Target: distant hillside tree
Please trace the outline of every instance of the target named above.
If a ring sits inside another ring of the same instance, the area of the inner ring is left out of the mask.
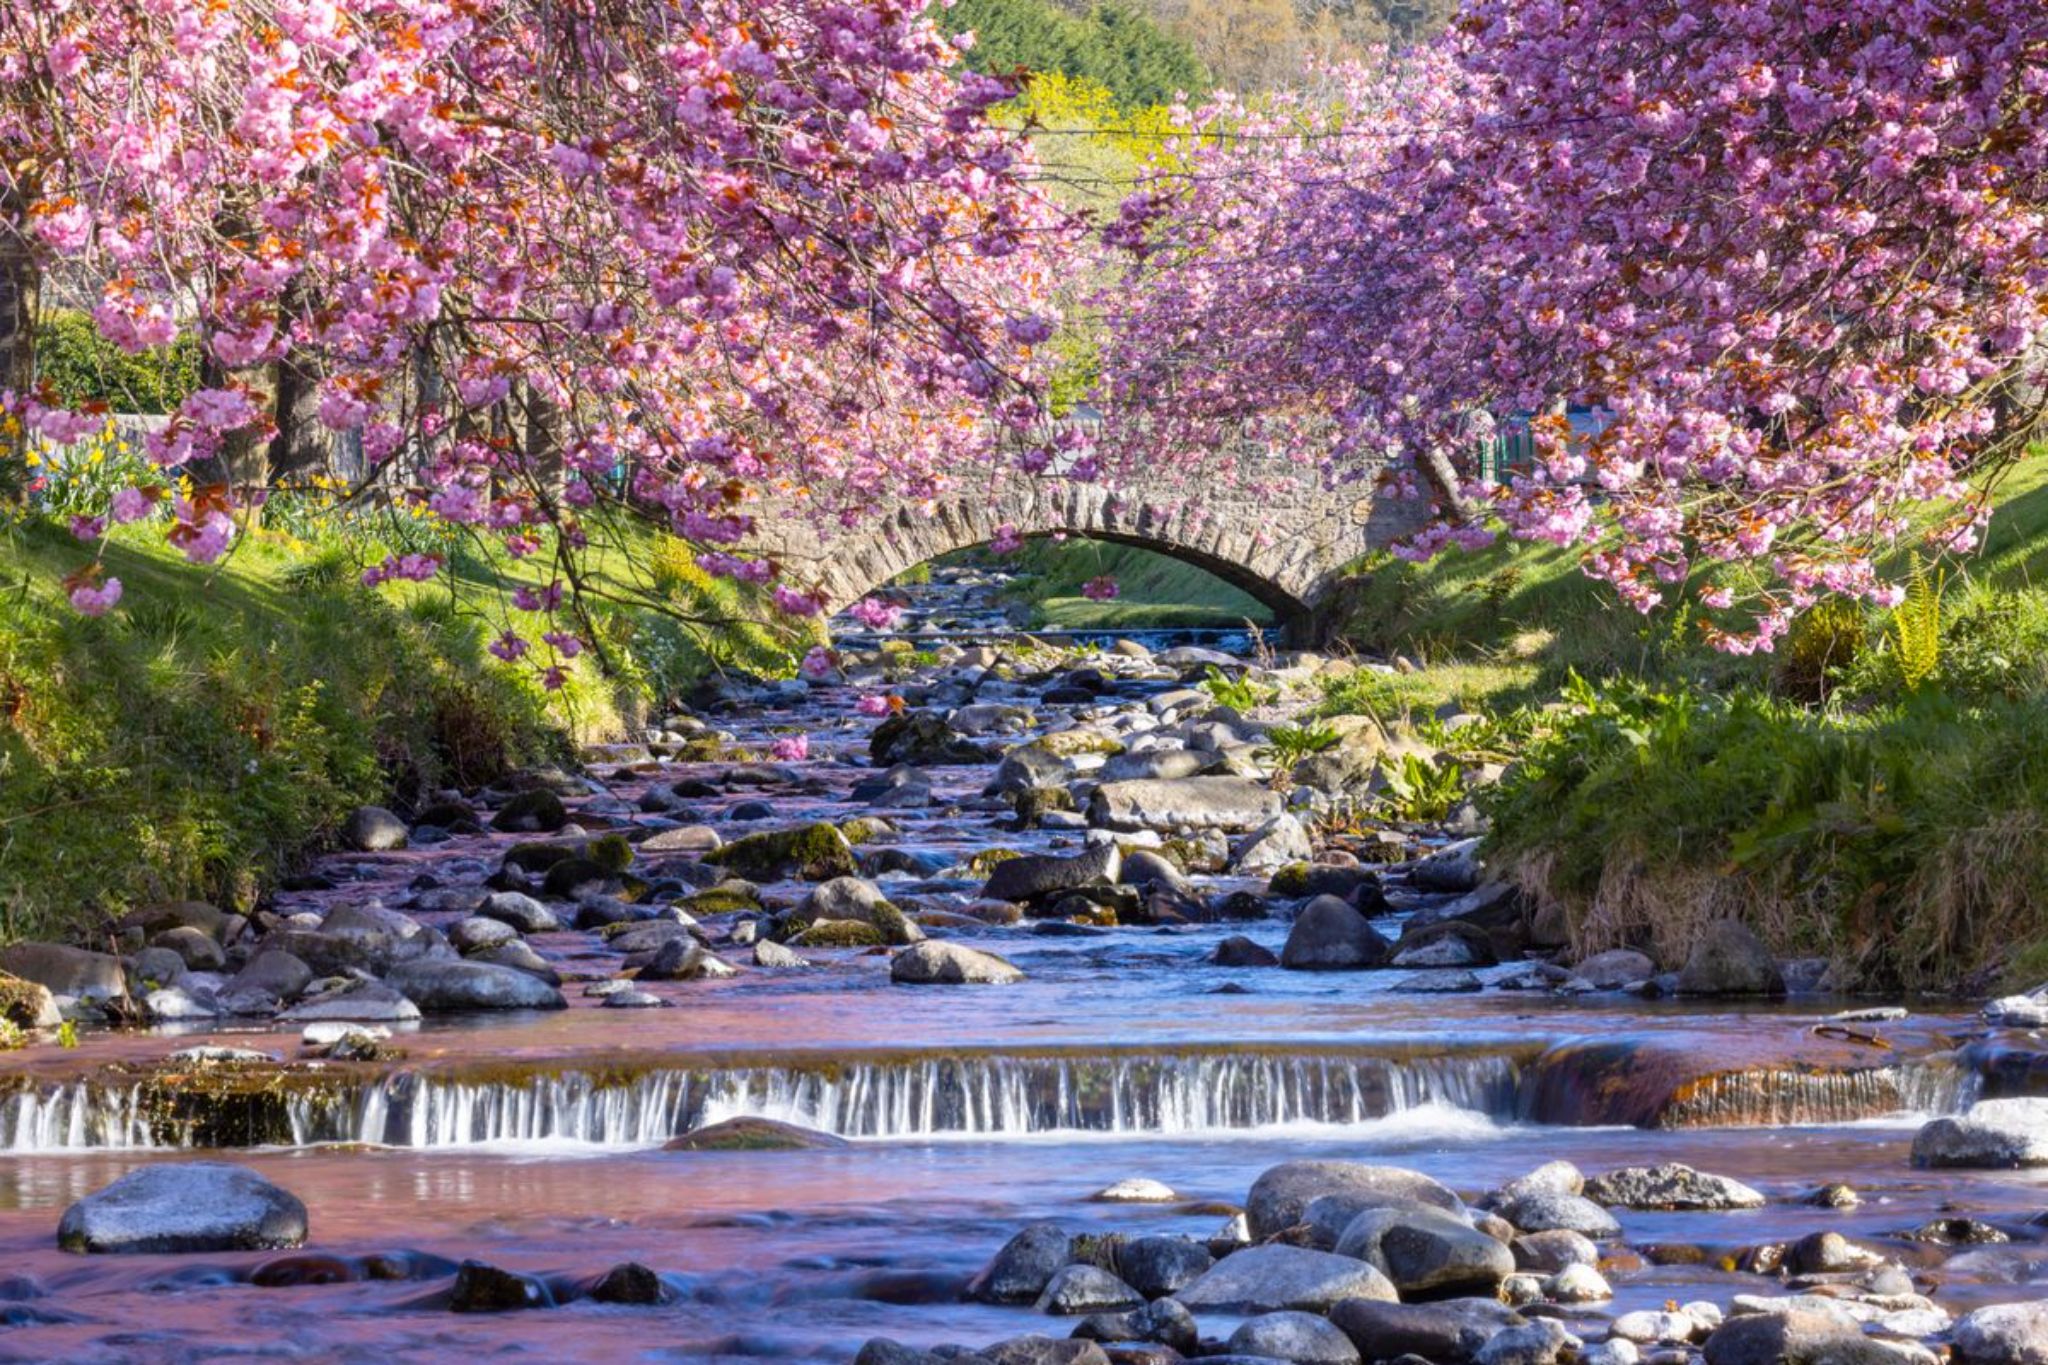
[[[1120,108],[1135,109],[1169,103],[1179,94],[1199,95],[1210,89],[1210,76],[1185,40],[1169,35],[1144,14],[1115,3],[1097,4],[1077,14],[1047,0],[960,0],[951,9],[934,9],[935,20],[950,33],[973,31],[976,41],[968,56],[970,65],[983,72],[1008,73],[1018,68],[1082,79],[1106,88]]]

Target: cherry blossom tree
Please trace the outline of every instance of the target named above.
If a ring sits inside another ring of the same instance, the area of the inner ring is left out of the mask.
[[[1876,0],[1474,0],[1440,47],[1382,71],[1337,73],[1325,101],[1197,113],[1210,128],[1128,203],[1110,238],[1138,262],[1113,308],[1109,387],[1129,449],[1197,459],[1199,425],[1251,418],[1253,432],[1346,478],[1392,458],[1386,478],[1446,510],[1485,491],[1465,482],[1475,438],[1510,416],[1533,423],[1540,467],[1492,493],[1491,511],[1512,534],[1586,548],[1585,566],[1645,611],[1687,580],[1701,583],[1711,639],[1733,650],[1767,647],[1800,608],[1828,592],[1890,601],[1877,559],[1933,503],[1937,547],[1967,548],[1981,529],[1995,473],[2041,429],[2042,391],[2033,378],[2048,294],[2048,10],[2030,0],[1900,5]],[[1565,405],[1600,404],[1612,417],[1592,440],[1569,439]],[[1409,548],[1421,554],[1485,533],[1448,515]]]
[[[758,492],[802,490],[820,515],[853,520],[887,499],[929,496],[960,466],[1039,419],[1033,349],[1055,326],[1049,290],[1067,226],[1029,184],[1029,149],[984,116],[1013,86],[960,70],[957,50],[913,6],[885,0],[275,0],[73,0],[9,9],[0,26],[0,210],[8,215],[0,264],[19,292],[39,273],[96,290],[99,331],[134,352],[195,332],[204,344],[204,384],[148,443],[154,465],[208,474],[203,491],[173,500],[167,533],[197,562],[224,554],[278,459],[301,459],[308,419],[360,441],[375,494],[413,499],[524,554],[553,553],[573,589],[588,508],[624,501],[703,547],[712,571],[768,582],[779,568],[731,555]],[[22,382],[21,335],[1,322],[8,410],[31,434],[65,443],[104,422]],[[431,576],[434,558],[412,554],[373,568],[370,578]],[[136,495],[167,501],[154,479]]]

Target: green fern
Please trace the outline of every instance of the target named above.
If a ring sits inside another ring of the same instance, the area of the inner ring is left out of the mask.
[[[1915,553],[1904,600],[1893,609],[1889,634],[1900,679],[1907,691],[1916,691],[1938,673],[1941,656],[1941,605],[1945,584],[1945,571],[1931,568]]]

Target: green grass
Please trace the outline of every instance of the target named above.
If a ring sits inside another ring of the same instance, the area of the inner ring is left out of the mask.
[[[452,575],[370,591],[358,583],[363,564],[440,534],[417,525],[356,519],[341,527],[280,505],[269,532],[245,538],[215,569],[190,566],[151,529],[129,528],[106,551],[106,570],[124,584],[120,607],[100,620],[81,617],[64,602],[60,580],[88,558],[84,549],[48,519],[0,520],[0,938],[86,936],[103,917],[149,901],[191,897],[239,908],[325,843],[351,808],[372,800],[404,807],[443,786],[474,787],[520,765],[569,757],[575,741],[607,736],[712,668],[733,665],[773,674],[793,667],[793,640],[750,621],[760,604],[697,571],[682,544],[630,523],[594,525],[583,632],[597,645],[576,661],[561,692],[544,692],[533,668],[510,668],[488,655],[486,644],[518,617],[507,602],[511,587],[551,579],[553,568],[450,539],[433,545],[451,556]]]
[[[1248,594],[1191,563],[1139,547],[1100,541],[1039,539],[1028,542],[1021,551],[995,562],[999,567],[1026,576],[1011,595],[1031,605],[1034,627],[1101,630],[1196,626],[1239,626],[1247,619],[1263,624],[1272,621],[1272,612]],[[1087,580],[1106,575],[1116,580],[1120,596],[1106,603],[1082,597],[1079,589]]]

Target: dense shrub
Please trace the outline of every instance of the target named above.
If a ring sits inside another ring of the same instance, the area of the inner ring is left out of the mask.
[[[2048,697],[1966,703],[1936,691],[1864,712],[1818,711],[1746,690],[1725,697],[1689,689],[1577,688],[1571,710],[1531,743],[1488,802],[1495,822],[1490,848],[1538,897],[1563,908],[1577,949],[1637,946],[1668,966],[1678,966],[1700,921],[1732,914],[1747,920],[1783,951],[1823,954],[1835,959],[1847,983],[1885,986],[1944,987],[2001,964],[2005,954],[2048,933],[2048,764]]]
[[[195,340],[186,336],[169,346],[131,355],[101,338],[90,315],[72,310],[54,310],[36,332],[37,373],[68,403],[102,402],[114,413],[164,414],[173,411],[186,395],[198,387],[198,348]]]

